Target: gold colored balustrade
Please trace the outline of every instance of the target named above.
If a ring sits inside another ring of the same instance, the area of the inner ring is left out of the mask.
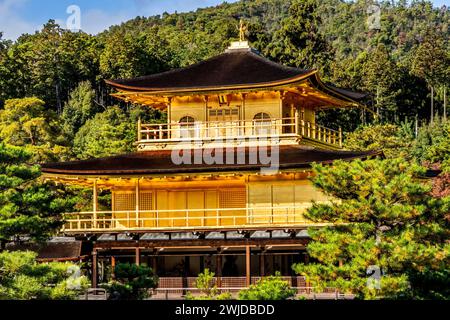
[[[139,120],[138,127],[138,143],[156,143],[189,140],[228,139],[271,138],[276,137],[280,138],[297,136],[304,137],[318,142],[342,148],[342,131],[333,130],[322,126],[294,118],[284,118],[282,119],[260,120],[245,121],[211,122],[177,123],[165,124],[142,124]]]
[[[208,229],[233,228],[270,227],[300,227],[317,225],[304,218],[303,213],[307,206],[297,206],[295,207],[280,207],[216,209],[174,210],[128,211],[77,212],[65,214],[65,224],[62,232],[90,232],[100,231],[105,232],[122,231],[169,230]]]

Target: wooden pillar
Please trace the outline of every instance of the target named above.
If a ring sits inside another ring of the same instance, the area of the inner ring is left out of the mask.
[[[247,245],[246,248],[246,285],[248,288],[251,284],[251,250],[250,246]]]
[[[155,253],[155,255],[153,255],[152,260],[152,264],[153,274],[156,275],[157,275],[158,269],[157,271],[158,265],[158,257]]]
[[[136,180],[135,191],[135,200],[136,204],[135,205],[136,215],[135,219],[136,225],[137,228],[141,227],[140,224],[140,179],[138,179]]]
[[[136,247],[135,252],[135,263],[138,267],[140,264],[140,248],[138,247]]]
[[[94,180],[93,191],[93,228],[96,229],[97,227],[97,221],[98,203],[98,195],[97,180]]]
[[[115,256],[111,256],[111,274],[113,278],[115,278],[115,274],[116,260]]]
[[[168,129],[167,138],[170,139],[172,138],[172,98],[169,98],[168,103],[167,115],[168,125]]]
[[[142,139],[142,122],[140,117],[139,116],[138,123],[138,141],[139,143]]]
[[[217,283],[217,287],[221,288],[222,284],[222,257],[221,253],[218,253],[216,257],[216,271]]]
[[[263,250],[260,254],[259,260],[260,262],[260,276],[263,277],[265,276],[265,254]]]
[[[95,249],[92,253],[92,288],[97,288],[98,282],[98,277],[97,262],[98,264],[97,257],[97,252]]]

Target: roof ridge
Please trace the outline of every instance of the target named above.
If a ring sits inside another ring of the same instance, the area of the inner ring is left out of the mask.
[[[180,72],[188,70],[205,64],[219,59],[224,56],[233,55],[247,55],[252,57],[268,65],[287,71],[297,72],[302,73],[312,71],[315,69],[301,69],[294,67],[287,66],[270,60],[259,53],[257,53],[253,50],[237,50],[235,51],[230,51],[219,54],[209,58],[190,65],[185,67],[182,67],[154,74],[137,77],[132,79],[136,81],[140,81],[147,80]],[[122,83],[131,79],[122,79],[108,80],[106,82],[114,82],[120,84],[124,84]]]

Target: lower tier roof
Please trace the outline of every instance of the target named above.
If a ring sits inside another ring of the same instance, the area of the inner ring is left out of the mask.
[[[41,171],[45,174],[79,176],[121,176],[171,174],[198,173],[242,171],[257,171],[272,166],[260,161],[260,148],[245,148],[240,149],[230,148],[222,150],[223,156],[217,151],[205,149],[203,152],[222,159],[224,163],[207,164],[203,160],[201,164],[194,164],[194,149],[178,153],[192,160],[190,162],[178,165],[173,162],[171,150],[153,151],[146,151],[89,160],[44,164]],[[309,168],[312,163],[329,164],[336,160],[345,160],[362,159],[383,154],[378,151],[361,152],[355,151],[336,151],[319,149],[302,146],[279,146],[279,169]],[[236,154],[245,152],[245,164],[238,164]],[[231,164],[227,164],[226,152],[234,152],[234,160]],[[267,155],[271,156],[271,151],[269,147]],[[257,161],[249,161],[249,159],[257,159]]]

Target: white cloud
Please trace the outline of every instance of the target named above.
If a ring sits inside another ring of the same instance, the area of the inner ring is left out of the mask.
[[[16,14],[17,10],[21,9],[29,0],[0,0],[0,31],[3,32],[4,39],[10,39],[14,40],[24,33],[30,33],[34,31],[39,29],[39,26],[27,21],[20,17]]]

